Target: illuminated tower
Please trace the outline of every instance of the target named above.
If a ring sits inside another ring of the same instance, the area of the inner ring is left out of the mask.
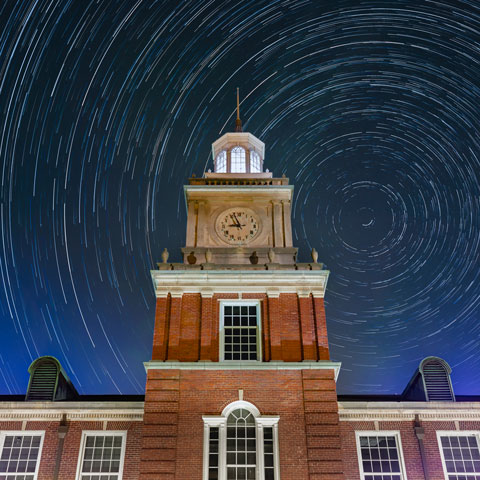
[[[253,135],[242,131],[237,102],[236,132],[227,133],[213,143],[214,172],[206,173],[203,178],[191,178],[184,188],[188,212],[186,241],[181,264],[168,263],[168,252],[152,274],[156,295],[156,308],[152,360],[146,363],[147,379],[140,479],[216,479],[295,480],[343,478],[335,381],[340,364],[330,362],[323,300],[328,274],[312,253],[313,263],[296,263],[297,249],[292,246],[291,207],[293,188],[285,177],[277,178],[263,168],[265,145]]]

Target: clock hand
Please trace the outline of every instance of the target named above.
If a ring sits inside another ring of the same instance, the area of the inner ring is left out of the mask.
[[[246,225],[241,225],[238,219],[235,214],[233,214],[235,218],[235,220],[237,223],[238,228],[242,228],[240,227],[244,226]]]
[[[241,228],[239,223],[237,219],[236,220],[236,216],[234,214],[229,216],[231,217],[231,218],[234,223],[233,225],[228,225],[233,227]],[[235,216],[235,219],[234,217]]]

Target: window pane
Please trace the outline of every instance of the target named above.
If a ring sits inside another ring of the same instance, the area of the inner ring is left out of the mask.
[[[363,473],[368,475],[362,476],[365,480],[369,479],[378,480],[390,480],[394,478],[402,479],[401,475],[391,475],[394,474],[401,474],[400,465],[398,461],[398,450],[395,436],[361,436],[359,439],[360,449],[359,453],[362,459]],[[373,471],[374,475],[370,475]]]
[[[231,151],[231,173],[245,173],[246,169],[245,150],[241,147],[234,147]]]
[[[227,160],[226,151],[222,151],[217,155],[215,163],[215,172],[218,173],[226,173],[227,169]]]
[[[249,411],[244,409],[240,409],[232,412],[227,419],[227,455],[226,459],[227,463],[227,478],[240,479],[250,479],[253,471],[253,479],[255,479],[256,457],[256,438],[255,419]]]
[[[240,305],[238,306],[224,306],[224,360],[258,360],[258,344],[257,339],[258,331],[257,306]]]
[[[123,437],[120,435],[88,435],[85,440],[85,447],[83,452],[82,473],[91,473],[95,475],[82,475],[81,479],[99,479],[106,478],[109,480],[116,480],[119,478],[118,474],[120,470],[120,460]],[[105,475],[98,475],[101,473]]]
[[[260,157],[255,151],[250,151],[250,172],[253,173],[259,173],[261,172],[261,168]]]
[[[208,480],[218,480],[218,470],[219,460],[218,456],[219,446],[219,427],[210,427],[209,436],[209,473]]]
[[[35,472],[38,460],[38,455],[41,439],[41,435],[6,435],[2,451],[0,457],[0,478],[5,478],[9,480],[32,478],[33,480],[33,475],[25,475],[25,472]],[[11,474],[7,476],[2,475],[4,473]],[[17,473],[22,473],[22,475],[14,475]]]
[[[480,474],[480,462],[476,461],[480,456],[479,446],[475,435],[463,435],[459,436],[447,436],[441,437],[440,441],[444,458],[447,472],[449,474],[448,478],[452,480],[459,480],[472,478],[476,479],[480,477],[469,475],[465,477],[464,473],[472,474],[473,473]],[[456,475],[458,473],[463,475]]]

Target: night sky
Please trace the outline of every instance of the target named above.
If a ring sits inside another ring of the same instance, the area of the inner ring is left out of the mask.
[[[265,167],[280,177],[284,172],[295,186],[293,213],[294,243],[299,249],[299,261],[309,261],[312,246],[331,272],[326,292],[327,314],[332,360],[343,362],[338,385],[339,393],[400,393],[423,357],[436,354],[453,366],[452,378],[456,394],[480,394],[480,2],[389,1],[181,1],[3,0],[0,4],[0,394],[25,393],[29,363],[39,355],[56,355],[80,393],[144,393],[145,374],[142,362],[150,359],[155,301],[150,274],[165,247],[171,252],[170,261],[181,261],[180,250],[185,241],[186,214],[182,188],[191,174],[201,175],[212,166],[211,143],[234,126],[235,91],[240,86],[243,127],[266,143]]]

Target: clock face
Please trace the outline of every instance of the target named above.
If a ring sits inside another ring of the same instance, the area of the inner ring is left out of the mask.
[[[215,229],[220,238],[224,241],[230,244],[239,245],[248,243],[250,241],[258,234],[260,225],[258,218],[252,210],[240,207],[238,208],[231,208],[221,213],[218,217],[216,221]]]

